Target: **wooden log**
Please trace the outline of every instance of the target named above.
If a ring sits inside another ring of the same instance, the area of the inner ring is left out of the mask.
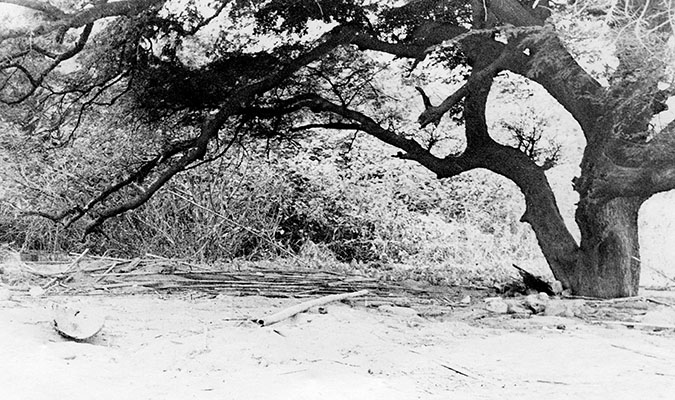
[[[308,310],[313,307],[324,305],[329,303],[346,299],[365,295],[370,292],[367,290],[359,290],[361,291],[346,293],[329,295],[301,303],[287,308],[267,317],[253,320],[261,326],[268,326],[276,323]]]

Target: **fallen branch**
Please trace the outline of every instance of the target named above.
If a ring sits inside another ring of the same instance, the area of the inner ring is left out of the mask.
[[[291,317],[302,312],[309,310],[310,308],[349,298],[366,295],[370,291],[366,290],[359,290],[361,291],[337,294],[330,295],[315,299],[292,306],[263,319],[254,319],[253,321],[257,323],[261,326],[268,326],[276,323]]]

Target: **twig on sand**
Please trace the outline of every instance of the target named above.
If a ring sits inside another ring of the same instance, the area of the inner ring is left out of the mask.
[[[647,357],[652,358],[659,359],[663,360],[665,358],[663,358],[650,354],[637,350],[615,344],[611,344],[611,348],[612,347],[627,351]]]
[[[652,298],[646,298],[644,299],[648,302],[652,302],[652,303],[666,306],[671,307],[675,307],[675,305],[674,304],[662,301]]]
[[[539,379],[533,382],[546,384],[563,385],[569,385],[569,383],[559,381],[545,380]],[[532,382],[530,381],[524,381],[527,382]]]
[[[442,363],[440,363],[441,366],[454,372],[460,375],[470,378],[475,378],[461,371],[449,366]]]
[[[254,319],[254,322],[258,323],[261,326],[268,326],[289,318],[299,313],[309,310],[310,308],[349,298],[361,296],[368,294],[369,290],[359,290],[361,291],[329,295],[301,303],[287,308],[281,311],[264,318]]]
[[[467,372],[462,371],[458,368],[449,366],[447,362],[438,360],[434,357],[429,357],[429,356],[414,350],[408,349],[409,352],[419,355],[445,368],[454,372],[455,373],[468,378],[479,380],[488,381],[486,378],[474,375]]]

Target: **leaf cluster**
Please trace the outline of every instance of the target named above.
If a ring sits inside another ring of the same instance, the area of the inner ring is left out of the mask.
[[[441,24],[450,24],[458,26],[467,25],[471,23],[471,16],[470,1],[462,0],[439,1],[435,0],[414,0],[401,7],[383,9],[380,14],[376,29],[381,36],[392,41],[411,41],[428,35],[433,26],[428,23],[432,21]]]
[[[308,32],[308,22],[313,21],[322,21],[329,24],[333,23],[348,24],[360,26],[366,26],[368,21],[365,13],[358,1],[352,0],[271,0],[258,10],[255,14],[257,33],[265,32],[305,34]]]

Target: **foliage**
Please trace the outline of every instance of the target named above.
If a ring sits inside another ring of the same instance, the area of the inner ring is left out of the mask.
[[[11,204],[22,209],[58,209],[60,201],[78,194],[82,184],[100,174],[101,169],[87,150],[92,145],[81,140],[73,143],[84,147],[67,155],[68,162],[79,162],[76,175],[64,168],[34,169],[30,175],[31,182],[22,178],[18,170],[38,163],[13,159],[3,177],[14,176],[17,187],[3,196],[1,241],[14,243],[16,247],[57,252],[81,252],[85,246],[100,254],[131,257],[147,253],[205,261],[245,258],[255,260],[313,254],[317,245],[335,261],[365,263],[406,263],[420,266],[451,265],[455,268],[507,268],[510,261],[525,262],[538,253],[531,232],[518,223],[518,196],[514,196],[515,188],[480,173],[439,183],[419,170],[406,168],[382,153],[371,139],[359,135],[350,147],[336,154],[317,146],[322,141],[340,143],[340,139],[323,134],[300,141],[302,148],[274,145],[266,152],[255,149],[263,143],[252,142],[245,147],[236,147],[217,163],[205,164],[178,177],[144,207],[119,217],[100,235],[90,235],[85,243],[80,243],[81,229],[65,230],[40,217],[20,217]],[[121,153],[108,153],[107,162],[120,163]]]
[[[529,118],[522,118],[516,123],[503,121],[502,125],[511,133],[515,146],[530,158],[535,161],[545,170],[547,170],[557,165],[561,156],[561,145],[550,139],[553,143],[547,145],[543,140],[543,128],[546,124],[545,120],[529,110]]]
[[[308,21],[322,21],[326,23],[337,23],[362,25],[366,23],[367,18],[362,8],[358,6],[355,0],[272,0],[263,5],[256,13],[257,29],[262,32],[268,31],[279,32],[289,32],[299,34],[307,33]]]

